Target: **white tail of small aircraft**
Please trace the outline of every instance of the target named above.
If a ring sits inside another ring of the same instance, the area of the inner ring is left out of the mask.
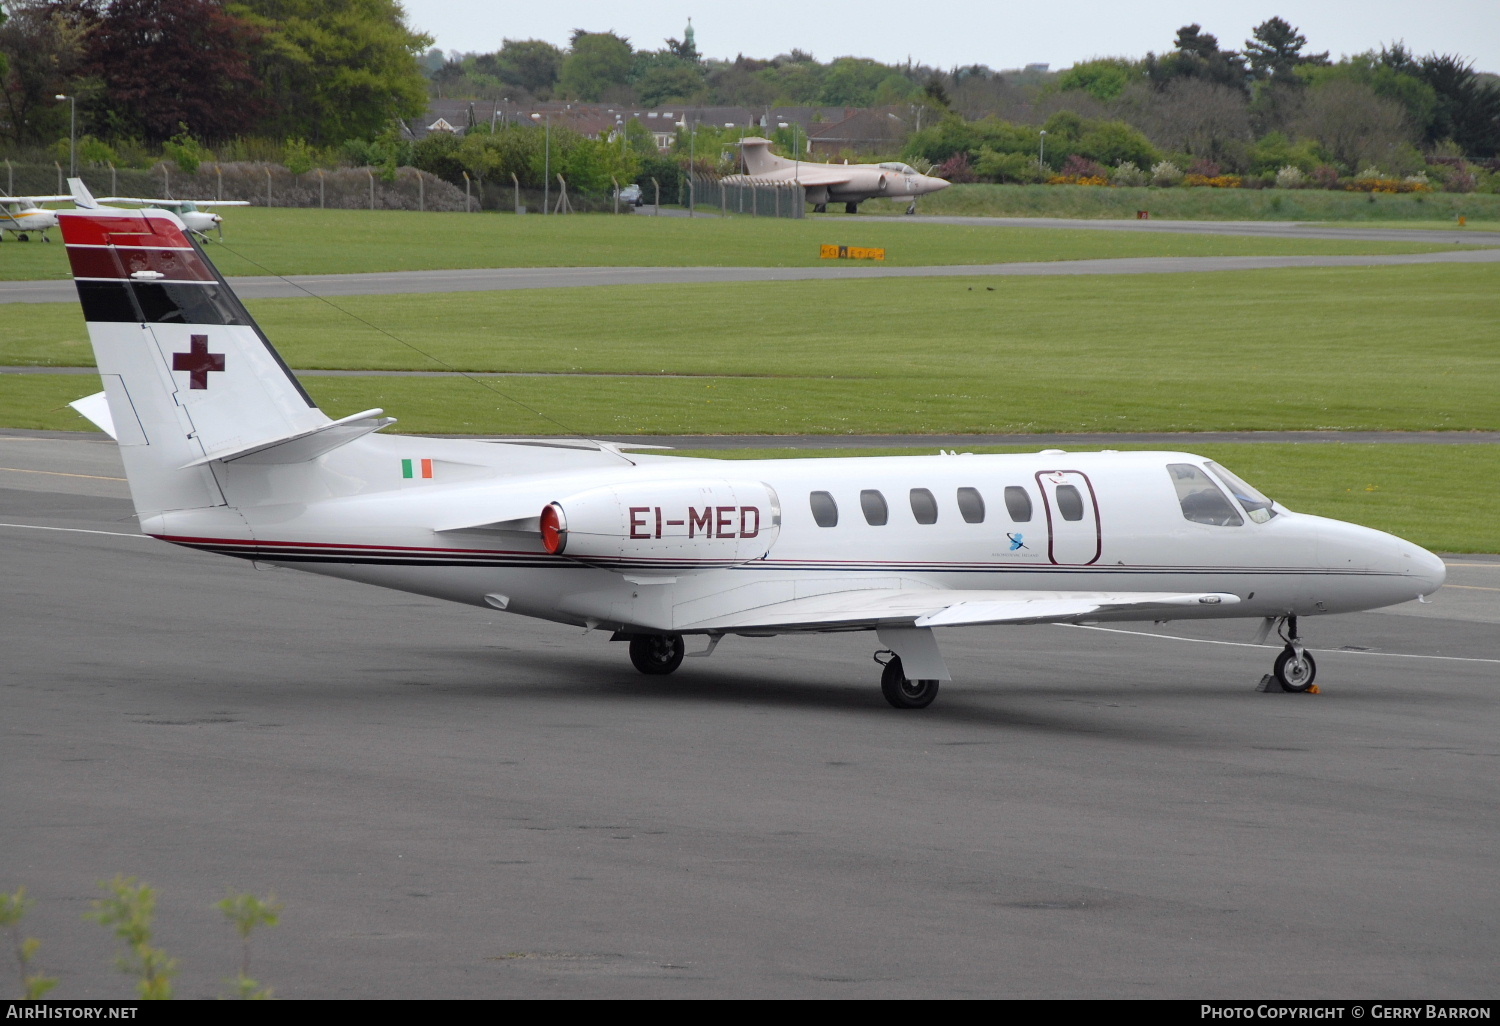
[[[117,439],[142,529],[162,541],[614,633],[643,674],[671,673],[683,661],[685,635],[758,637],[795,632],[875,631],[884,651],[883,694],[896,708],[926,707],[948,676],[934,627],[1244,617],[1280,625],[1287,645],[1273,668],[1284,689],[1310,689],[1316,668],[1297,635],[1297,617],[1380,607],[1430,594],[1445,579],[1443,562],[1416,546],[1382,532],[1290,512],[1211,461],[1186,453],[1062,453],[726,462],[621,453],[605,443],[569,440],[496,442],[375,434],[393,422],[378,408],[333,421],[315,404],[174,213],[100,208],[58,213],[105,392],[73,405]]]

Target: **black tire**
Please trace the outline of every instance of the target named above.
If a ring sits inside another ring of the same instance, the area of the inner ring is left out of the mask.
[[[906,679],[899,657],[892,657],[885,665],[881,680],[882,693],[889,704],[897,709],[918,709],[927,707],[934,701],[941,683],[937,680],[922,680],[914,681]]]
[[[1303,693],[1312,689],[1316,676],[1316,664],[1311,653],[1303,650],[1300,661],[1295,651],[1289,646],[1276,658],[1273,673],[1275,678],[1285,692]]]
[[[813,213],[826,213],[826,204],[814,204]]]
[[[25,233],[17,235],[17,242],[29,242],[29,236]]]
[[[678,669],[685,655],[685,646],[681,636],[674,634],[635,635],[629,642],[629,654],[632,663],[639,672],[646,675],[667,675]]]
[[[845,214],[858,214],[858,203],[845,203]]]

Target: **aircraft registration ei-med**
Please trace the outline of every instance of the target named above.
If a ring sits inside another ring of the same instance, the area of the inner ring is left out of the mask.
[[[1432,553],[1390,534],[1286,509],[1212,461],[1183,452],[1043,452],[1028,454],[724,461],[626,453],[607,443],[578,440],[469,440],[375,434],[394,421],[377,408],[333,421],[319,410],[177,216],[167,211],[93,209],[58,214],[105,391],[74,406],[117,440],[141,527],[150,536],[187,547],[613,633],[643,674],[671,674],[685,657],[684,635],[703,636],[708,654],[724,636],[874,630],[884,655],[882,694],[896,708],[925,708],[949,678],[933,628],[1242,617],[1277,626],[1286,644],[1272,671],[1284,690],[1308,691],[1317,671],[1297,632],[1297,617],[1372,609],[1426,596],[1443,584],[1445,565]]]

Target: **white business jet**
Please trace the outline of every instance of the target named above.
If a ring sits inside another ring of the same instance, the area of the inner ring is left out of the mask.
[[[50,242],[47,232],[58,227],[57,211],[40,206],[44,203],[68,201],[72,196],[35,196],[13,197],[0,194],[0,240],[4,240],[4,232],[11,232],[19,242],[29,241],[31,234],[38,234],[44,242]]]
[[[948,673],[933,629],[943,627],[1245,617],[1278,627],[1287,646],[1274,663],[1274,676],[1287,691],[1311,689],[1317,668],[1297,633],[1298,617],[1380,608],[1431,594],[1445,579],[1444,563],[1417,545],[1375,530],[1290,511],[1212,461],[1180,451],[728,461],[625,454],[606,443],[462,440],[374,434],[394,422],[377,408],[333,421],[319,410],[176,215],[150,210],[62,212],[59,218],[105,391],[73,405],[117,440],[143,531],[173,544],[613,633],[643,674],[668,674],[679,668],[688,634],[706,639],[705,655],[724,637],[874,630],[880,646],[883,694],[898,709],[927,707]]]

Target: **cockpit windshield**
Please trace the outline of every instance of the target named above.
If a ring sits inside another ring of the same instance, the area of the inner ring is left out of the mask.
[[[1244,509],[1254,523],[1265,523],[1277,514],[1273,506],[1273,501],[1236,475],[1214,462],[1210,461],[1205,464],[1220,480]]]
[[[895,162],[886,162],[879,165],[882,169],[896,172],[907,175],[915,175],[918,173],[911,167],[903,163]]]

